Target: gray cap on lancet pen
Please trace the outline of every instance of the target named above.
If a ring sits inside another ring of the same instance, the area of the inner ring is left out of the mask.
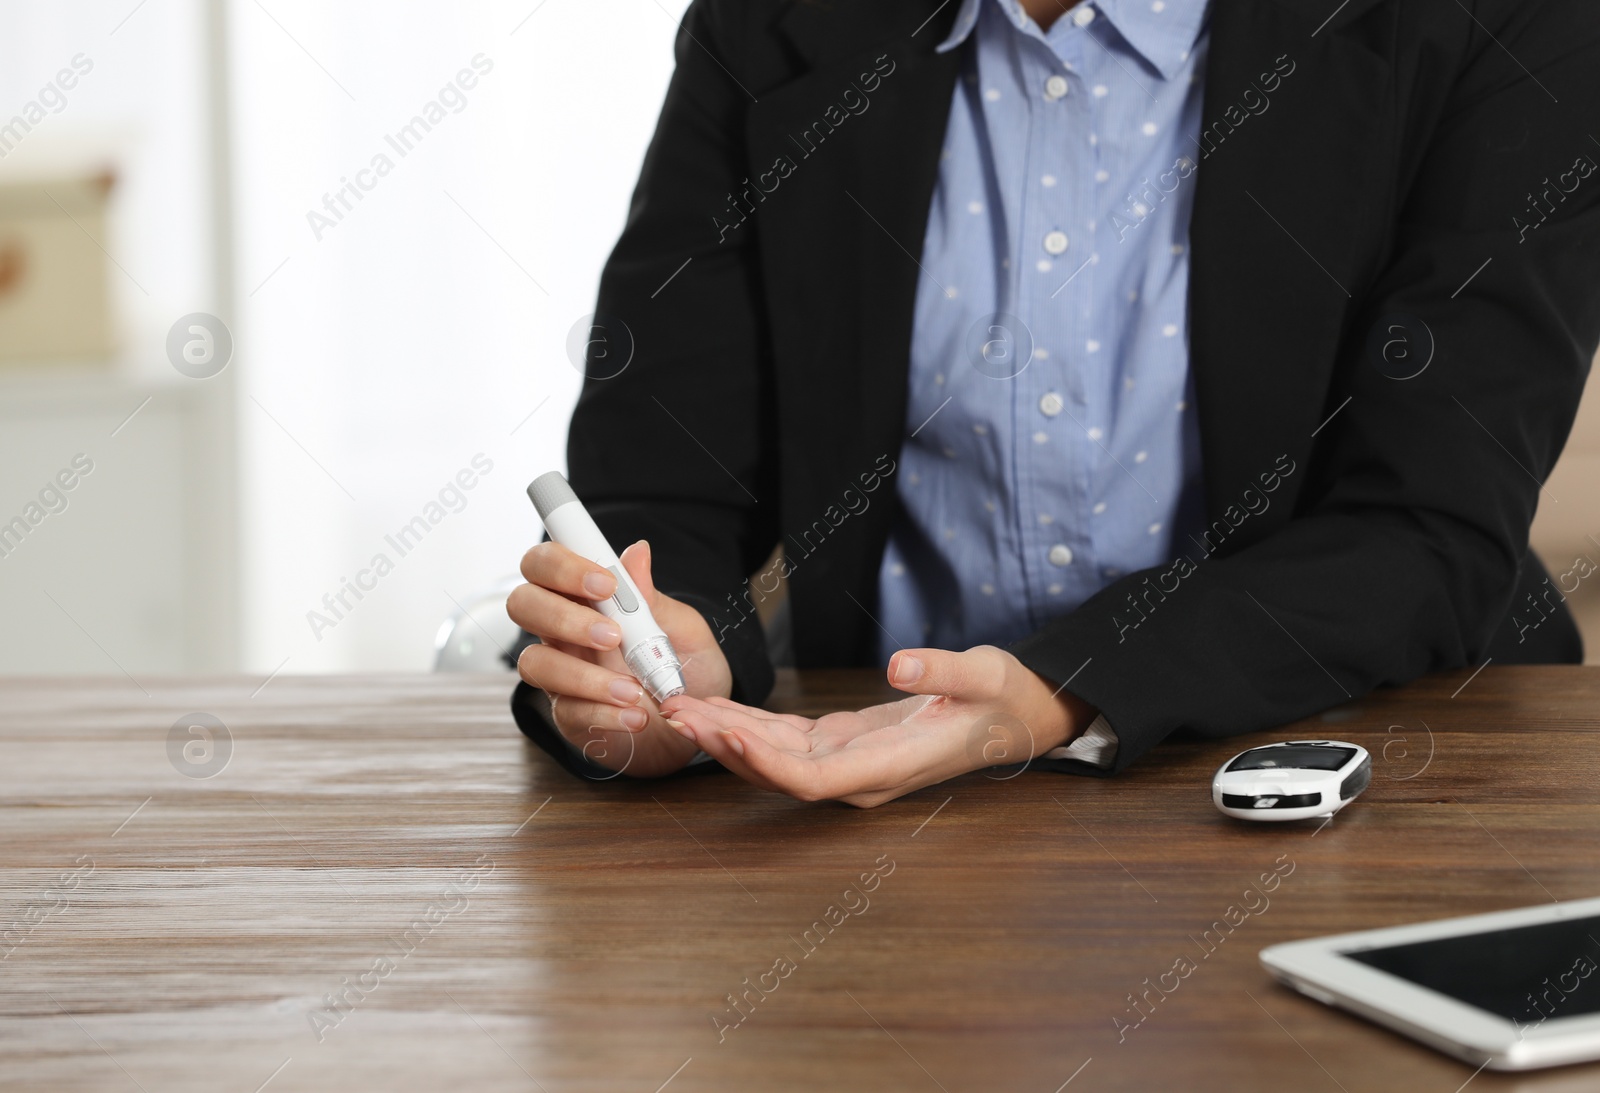
[[[562,505],[577,500],[577,496],[563,475],[557,471],[551,471],[540,476],[527,486],[527,493],[535,507],[541,520],[546,519],[550,512]]]

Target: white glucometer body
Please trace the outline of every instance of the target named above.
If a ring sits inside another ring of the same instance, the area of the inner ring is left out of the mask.
[[[1358,745],[1333,740],[1307,740],[1271,744],[1249,749],[1233,757],[1218,770],[1211,785],[1214,804],[1222,812],[1238,819],[1273,822],[1332,816],[1369,786],[1371,777],[1370,753]]]
[[[609,570],[618,583],[614,595],[594,604],[598,611],[618,624],[622,637],[620,649],[629,669],[657,702],[685,691],[679,658],[660,625],[655,621],[639,589],[565,478],[558,472],[549,472],[534,480],[526,490],[553,541]]]

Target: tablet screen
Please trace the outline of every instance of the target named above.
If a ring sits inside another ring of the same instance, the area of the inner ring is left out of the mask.
[[[1543,1021],[1600,1012],[1600,958],[1600,915],[1344,953],[1346,957],[1443,994],[1526,1027]]]

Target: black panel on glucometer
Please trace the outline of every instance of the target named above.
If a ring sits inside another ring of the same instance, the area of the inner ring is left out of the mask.
[[[1331,771],[1339,769],[1356,754],[1353,748],[1310,745],[1292,745],[1253,749],[1242,754],[1224,769],[1231,771],[1280,768],[1292,768]]]

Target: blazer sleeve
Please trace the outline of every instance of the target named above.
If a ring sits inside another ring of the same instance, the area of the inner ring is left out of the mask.
[[[735,51],[723,46],[738,39],[741,5],[694,2],[687,10],[675,42],[676,68],[633,195],[624,230],[603,271],[586,361],[586,378],[569,428],[568,479],[617,550],[642,538],[651,541],[656,587],[697,607],[719,632],[714,616],[766,560],[779,539],[775,411],[754,230],[722,234],[729,198],[745,180],[744,112],[752,100]],[[773,673],[760,627],[739,626],[718,634],[734,676],[734,699],[759,704],[772,687]]]
[[[1403,382],[1384,376],[1365,355],[1364,337],[1346,338],[1327,407],[1350,401],[1313,441],[1294,515],[1281,529],[1231,554],[1200,560],[1139,624],[1120,632],[1112,619],[1133,617],[1126,601],[1157,569],[1130,574],[1011,648],[1023,663],[1053,681],[1072,680],[1073,692],[1102,710],[1121,742],[1109,772],[1070,763],[1080,773],[1117,773],[1177,728],[1217,738],[1292,722],[1379,686],[1477,663],[1508,610],[1542,488],[1571,426],[1600,333],[1600,158],[1583,119],[1600,116],[1600,49],[1587,19],[1555,15],[1574,6],[1545,5],[1543,19],[1507,5],[1494,25],[1497,42],[1477,34],[1398,207],[1393,250],[1364,294],[1359,324],[1396,312],[1421,318],[1438,338],[1437,356],[1425,373]],[[1563,192],[1543,218],[1528,214],[1525,190],[1559,171]],[[1516,155],[1489,155],[1486,134],[1527,134]],[[1543,87],[1560,88],[1559,110]]]

